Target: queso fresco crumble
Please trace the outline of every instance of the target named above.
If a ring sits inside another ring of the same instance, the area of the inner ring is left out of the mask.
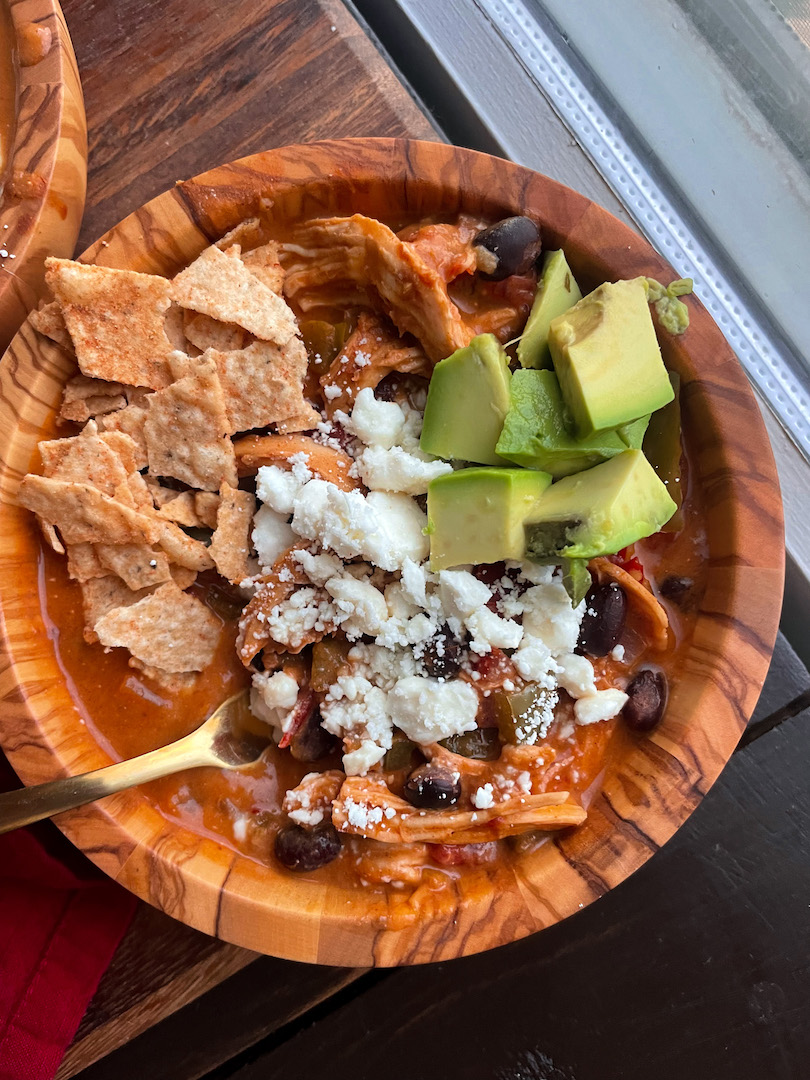
[[[265,758],[239,774],[200,770],[152,786],[160,809],[264,862],[382,890],[445,885],[480,864],[504,867],[559,831],[583,823],[622,726],[638,737],[659,723],[704,577],[695,495],[687,490],[676,377],[665,370],[648,304],[665,293],[680,331],[688,321],[683,282],[665,289],[642,278],[602,285],[583,296],[562,251],[541,252],[540,228],[529,217],[418,222],[397,230],[359,215],[302,222],[244,221],[172,278],[50,259],[46,279],[55,299],[31,316],[36,329],[76,361],[59,411],[64,437],[40,442],[41,468],[23,479],[18,497],[42,525],[48,570],[42,604],[62,631],[56,645],[91,729],[126,756],[172,740],[241,685],[249,687],[251,723],[274,738]]]

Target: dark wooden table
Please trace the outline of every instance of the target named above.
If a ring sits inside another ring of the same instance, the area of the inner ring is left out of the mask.
[[[810,1075],[810,800],[806,779],[810,757],[810,676],[781,637],[772,670],[747,738],[692,819],[648,865],[597,904],[543,934],[495,952],[429,968],[377,972],[310,967],[251,954],[201,935],[143,905],[104,978],[59,1073],[60,1080],[175,1080],[320,1076],[409,1080],[448,1075],[485,1080],[748,1080],[802,1078]],[[79,249],[147,199],[181,179],[256,150],[326,137],[373,135],[443,137],[341,0],[64,0],[83,81],[90,143],[88,201]],[[616,200],[591,169],[591,194],[613,210]],[[549,109],[549,153],[564,140]],[[592,169],[583,155],[576,168]]]

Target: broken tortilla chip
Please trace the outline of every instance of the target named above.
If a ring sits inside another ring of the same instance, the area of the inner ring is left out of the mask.
[[[99,544],[94,547],[99,561],[106,571],[114,573],[123,580],[128,587],[134,591],[155,586],[171,579],[168,559],[162,551],[156,551],[148,545],[134,544],[117,545]]]
[[[44,440],[38,444],[43,466],[43,476],[53,479],[87,484],[112,497],[119,484],[126,482],[128,470],[116,450],[109,446],[103,435],[99,435],[95,422],[90,420],[78,436],[53,440]]]
[[[84,423],[94,417],[125,408],[127,401],[122,384],[92,378],[79,374],[70,379],[65,386],[60,414],[61,419],[77,423]]]
[[[109,575],[88,580],[81,583],[85,627],[83,636],[90,645],[99,641],[94,629],[98,620],[110,611],[120,609],[133,604],[147,595],[147,591],[133,592],[117,575]]]
[[[172,380],[168,361],[174,348],[165,331],[165,317],[171,301],[171,283],[157,276],[52,258],[46,259],[46,281],[58,301],[75,348],[80,370],[87,376],[157,389],[167,386]]]
[[[281,295],[285,273],[279,259],[279,244],[273,240],[265,244],[248,251],[242,251],[241,257],[244,264],[252,274],[274,293]]]
[[[208,528],[215,529],[217,525],[217,515],[220,499],[220,495],[209,492],[195,492],[194,498],[195,511],[199,519],[204,526]]]
[[[166,520],[162,521],[156,513],[155,517],[162,529],[160,545],[171,561],[196,572],[213,568],[214,564],[208,549],[205,544],[189,536],[174,523]]]
[[[221,623],[200,600],[182,591],[172,582],[160,586],[157,590],[127,607],[110,610],[96,622],[94,628],[100,642],[107,647],[124,647],[142,663],[170,673],[200,671],[212,662],[221,631]]]
[[[67,563],[68,573],[70,577],[80,582],[84,582],[94,578],[106,576],[111,572],[101,562],[97,554],[96,545],[84,542],[67,546]]]
[[[55,342],[70,353],[74,354],[74,346],[66,325],[59,303],[54,301],[30,312],[29,320],[34,329]]]
[[[235,249],[227,256],[215,246],[208,248],[187,268],[179,273],[172,281],[172,298],[182,306],[208,315],[225,323],[234,323],[261,339],[283,345],[297,333],[297,325],[292,311],[283,299],[272,291],[247,269]]]
[[[156,543],[160,538],[164,524],[119,502],[88,484],[60,480],[29,474],[22,480],[18,492],[18,500],[21,505],[39,515],[57,528],[63,541],[69,544],[85,542],[96,543]]]
[[[303,397],[303,378],[306,362],[301,366],[297,339],[293,339],[284,348],[258,341],[239,351],[225,352],[210,350],[204,355],[215,362],[223,392],[230,434],[262,427],[304,413],[307,404]]]
[[[241,327],[234,324],[221,322],[201,313],[185,310],[184,315],[185,333],[189,341],[203,353],[210,348],[225,351],[244,348],[251,341],[251,335]]]
[[[238,583],[248,576],[248,557],[250,549],[249,535],[257,502],[251,493],[234,488],[224,483],[220,491],[221,499],[217,516],[216,528],[211,541],[210,552],[219,573],[232,583]]]
[[[229,428],[222,389],[213,360],[183,358],[184,364],[178,364],[178,370],[192,363],[194,371],[180,378],[168,388],[150,396],[144,430],[150,473],[154,476],[174,477],[197,489],[218,491],[223,481],[236,485],[236,465],[232,444],[227,434]]]

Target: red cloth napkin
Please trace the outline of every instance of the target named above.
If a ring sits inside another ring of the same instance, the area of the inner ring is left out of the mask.
[[[102,875],[48,822],[0,836],[0,1080],[52,1080],[95,989],[133,915],[137,902],[133,896]],[[0,753],[0,792],[21,786],[4,757]]]

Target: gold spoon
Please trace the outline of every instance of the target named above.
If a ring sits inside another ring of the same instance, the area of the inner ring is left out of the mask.
[[[22,827],[126,789],[185,769],[206,766],[235,769],[255,763],[271,742],[269,731],[266,737],[249,730],[244,722],[249,715],[246,689],[222,703],[202,725],[190,734],[161,748],[98,770],[6,793],[0,794],[0,834]]]

